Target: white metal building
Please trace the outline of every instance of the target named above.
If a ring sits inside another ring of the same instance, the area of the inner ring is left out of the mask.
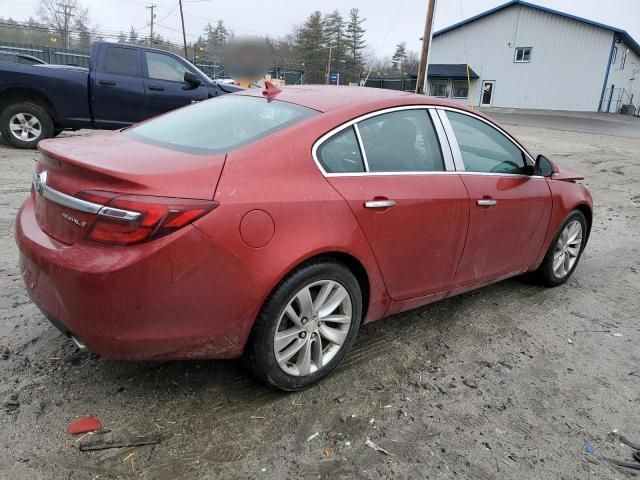
[[[501,107],[585,111],[619,111],[627,105],[640,106],[640,46],[626,31],[519,0],[514,0],[437,32],[433,36],[429,61],[431,66],[428,76],[428,91],[431,95],[449,98],[464,104]],[[449,77],[441,75],[446,71],[457,72]]]

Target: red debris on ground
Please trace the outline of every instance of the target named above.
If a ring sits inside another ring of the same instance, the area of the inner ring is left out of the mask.
[[[86,417],[78,420],[74,422],[69,425],[67,430],[70,434],[74,435],[96,431],[102,427],[102,423],[97,418],[93,417]]]

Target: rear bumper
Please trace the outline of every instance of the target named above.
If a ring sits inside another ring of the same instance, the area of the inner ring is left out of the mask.
[[[69,246],[56,241],[41,230],[36,221],[33,202],[30,197],[18,213],[16,225],[16,239],[20,252],[20,269],[30,297],[49,319],[66,334],[75,336],[91,350],[106,357],[135,360],[192,358],[234,358],[241,354],[261,304],[267,293],[267,285],[229,254],[215,245],[196,228],[189,226],[173,234],[139,246],[118,248],[79,243]]]

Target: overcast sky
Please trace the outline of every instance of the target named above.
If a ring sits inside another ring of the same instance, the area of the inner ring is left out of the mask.
[[[201,33],[207,22],[215,23],[220,18],[239,35],[270,34],[273,38],[290,32],[293,25],[302,23],[312,10],[327,12],[338,9],[346,16],[350,7],[358,8],[366,19],[367,43],[378,55],[391,55],[398,41],[406,41],[410,49],[418,51],[423,30],[427,0],[242,0],[238,1],[220,0],[183,0],[188,39],[193,39]],[[128,31],[133,26],[148,35],[149,11],[144,7],[152,3],[157,4],[156,13],[157,31],[164,37],[180,43],[180,18],[176,0],[81,0],[82,4],[89,8],[91,26],[98,25],[100,30],[115,33],[121,30]],[[529,0],[534,3],[627,30],[640,43],[640,0],[582,0],[578,1],[556,0]],[[450,25],[504,3],[507,0],[438,0],[435,22],[436,30]],[[34,14],[38,0],[0,0],[0,16],[23,20]]]

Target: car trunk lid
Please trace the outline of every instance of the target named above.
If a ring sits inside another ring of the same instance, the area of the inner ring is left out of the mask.
[[[198,155],[170,150],[130,139],[118,133],[105,133],[94,135],[40,142],[39,147],[41,154],[34,178],[34,185],[41,188],[34,188],[36,217],[41,228],[50,236],[63,243],[72,244],[82,239],[97,217],[97,212],[86,203],[100,206],[115,196],[85,195],[80,192],[115,192],[116,196],[137,195],[202,200],[211,200],[224,165],[225,154]],[[81,196],[82,203],[75,201]]]

